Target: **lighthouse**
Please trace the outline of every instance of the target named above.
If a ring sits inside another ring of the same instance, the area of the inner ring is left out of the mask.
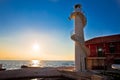
[[[71,39],[75,41],[75,71],[78,72],[85,72],[86,70],[86,61],[85,60],[87,52],[86,50],[84,38],[84,28],[86,24],[86,19],[81,9],[81,5],[80,4],[76,4],[74,7],[74,11],[71,13],[70,18],[70,19],[74,19],[74,32],[71,36]]]

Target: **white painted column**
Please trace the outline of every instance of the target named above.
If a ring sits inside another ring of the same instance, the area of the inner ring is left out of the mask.
[[[82,21],[79,15],[76,15],[75,18],[75,34],[77,35],[80,42],[81,43],[75,42],[75,61],[76,71],[80,71],[81,72],[85,71],[85,54],[83,50],[80,46],[79,44],[85,45],[84,44],[84,37],[83,26]]]
[[[83,30],[86,23],[86,19],[82,12],[81,11],[81,5],[77,4],[76,6],[75,4],[75,11],[72,13],[70,18],[71,18],[75,19],[74,28],[75,32],[74,36],[73,34],[71,38],[75,41],[75,71],[80,72],[85,72],[86,71],[85,67],[86,63],[85,60],[86,56],[86,52],[84,50],[85,43],[84,42],[84,30]],[[75,39],[76,38],[78,39]]]

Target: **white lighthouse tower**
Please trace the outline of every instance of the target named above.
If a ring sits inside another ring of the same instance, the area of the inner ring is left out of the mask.
[[[75,41],[75,71],[79,72],[83,72],[86,71],[86,64],[85,60],[87,52],[86,49],[84,41],[84,30],[83,30],[86,24],[86,19],[83,13],[82,14],[81,6],[82,5],[78,4],[74,6],[74,11],[75,12],[71,13],[70,18],[75,20],[74,23],[74,34],[72,34],[71,39]]]

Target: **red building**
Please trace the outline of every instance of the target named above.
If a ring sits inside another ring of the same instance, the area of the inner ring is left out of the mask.
[[[87,64],[88,69],[95,69],[104,67],[105,65],[111,67],[111,63],[112,64],[116,61],[114,60],[119,60],[116,62],[119,62],[120,60],[120,34],[116,35],[107,36],[97,37],[86,41],[85,44],[89,49],[90,51],[90,53],[87,58],[87,62],[88,66]]]

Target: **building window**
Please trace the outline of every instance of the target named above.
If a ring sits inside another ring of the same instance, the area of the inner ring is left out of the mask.
[[[101,47],[97,47],[98,58],[99,57],[103,57],[104,56],[103,53],[103,48]]]
[[[109,48],[109,52],[111,53],[115,53],[115,45],[112,43],[110,43]]]

